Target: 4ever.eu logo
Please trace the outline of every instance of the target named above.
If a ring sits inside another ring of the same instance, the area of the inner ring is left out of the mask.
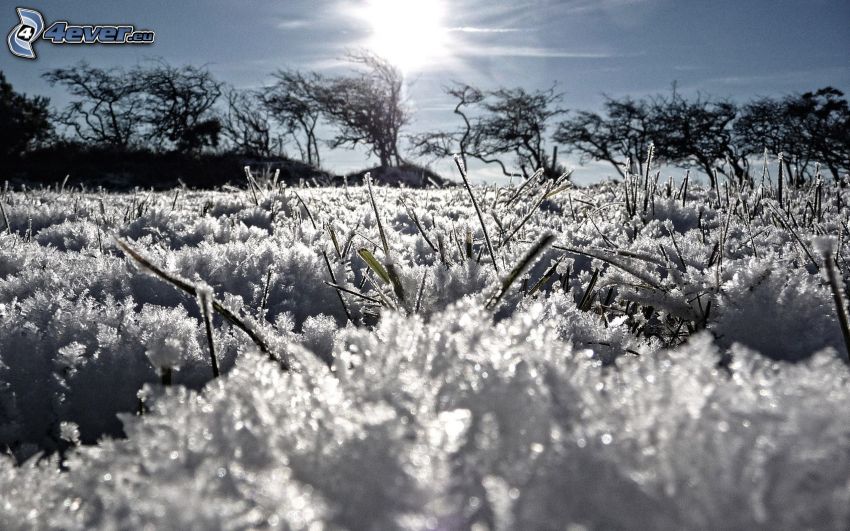
[[[9,49],[15,56],[27,59],[36,59],[34,45],[40,39],[56,45],[75,44],[79,45],[94,44],[153,44],[156,32],[148,30],[136,30],[134,26],[129,24],[103,25],[75,25],[65,21],[54,21],[46,30],[44,19],[41,13],[34,9],[18,7],[17,12],[19,22],[10,32],[7,39]]]

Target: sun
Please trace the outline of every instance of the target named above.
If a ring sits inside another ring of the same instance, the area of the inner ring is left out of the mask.
[[[443,0],[368,0],[362,15],[372,30],[366,46],[377,54],[385,58],[405,72],[417,70],[427,67],[446,55],[447,47],[447,31],[444,25],[445,10]]]

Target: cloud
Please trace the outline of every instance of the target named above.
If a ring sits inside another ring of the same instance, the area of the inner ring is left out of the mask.
[[[567,3],[564,7],[567,13],[573,14],[599,12],[604,12],[611,13],[621,9],[635,7],[644,6],[653,2],[655,0],[577,0]]]
[[[444,113],[453,111],[455,109],[456,103],[453,101],[449,102],[441,103],[418,102],[420,103],[416,107],[416,111],[420,113]]]
[[[671,68],[675,71],[688,72],[692,72],[704,70],[707,68],[705,66],[691,65],[675,65]]]
[[[836,74],[843,74],[847,71],[842,67],[822,67],[818,68],[811,68],[792,70],[786,70],[779,72],[757,73],[742,73],[738,75],[734,75],[711,77],[702,80],[703,83],[713,83],[723,85],[742,86],[762,83],[766,84],[771,83],[796,83],[800,84],[811,83],[813,79],[820,77],[834,76]]]
[[[320,71],[337,70],[344,68],[351,68],[352,64],[351,62],[346,60],[342,57],[332,57],[328,58],[324,58],[312,60],[304,62],[301,66],[307,69]]]
[[[464,26],[460,27],[448,28],[448,31],[470,33],[505,33],[524,32],[530,30],[519,28],[493,28],[481,27]]]
[[[286,20],[282,21],[277,24],[277,28],[284,30],[297,29],[307,27],[310,23],[309,21],[302,19],[293,19],[291,20]]]
[[[492,46],[464,46],[457,51],[459,55],[475,56],[484,57],[488,56],[511,57],[548,58],[589,59],[604,59],[618,56],[605,52],[580,52],[553,48],[529,46],[514,46],[494,45]]]

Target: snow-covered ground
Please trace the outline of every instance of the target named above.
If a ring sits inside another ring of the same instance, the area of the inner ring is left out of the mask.
[[[848,272],[847,220],[850,190],[822,182],[780,193],[767,182],[741,188],[729,182],[716,191],[638,178],[581,189],[536,181],[525,188],[473,188],[487,234],[465,188],[406,190],[384,188],[293,189],[268,186],[244,190],[111,194],[50,190],[7,192],[0,197],[0,345],[0,448],[0,528],[311,529],[850,529],[850,367],[826,271]],[[221,377],[213,379],[208,337],[199,301],[130,257],[119,241],[192,291],[212,287],[216,309],[211,332]],[[255,339],[220,316],[228,310]],[[163,368],[173,368],[172,385],[162,386]],[[514,271],[528,257],[530,268]]]

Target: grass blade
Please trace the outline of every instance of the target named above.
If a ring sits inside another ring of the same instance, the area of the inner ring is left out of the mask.
[[[487,248],[493,263],[494,268],[498,274],[499,271],[497,262],[491,241],[487,232],[486,226],[480,209],[468,181],[466,173],[466,169],[461,158],[456,154],[454,158],[462,177],[466,189],[470,197],[482,228]]]
[[[322,249],[322,254],[332,282],[335,286],[337,282],[330,262],[326,252]],[[337,289],[337,294],[346,316],[348,320],[353,323],[354,321],[347,305],[341,293]]]
[[[544,274],[538,281],[531,289],[528,293],[528,296],[532,296],[546,284],[555,273],[557,270],[557,268],[560,264],[565,258],[565,256],[561,256]]]
[[[3,219],[5,227],[4,228],[5,231],[11,234],[11,227],[8,219],[7,214],[2,202],[0,202],[0,214],[2,214]]]
[[[207,338],[212,370],[213,378],[219,377],[219,371],[213,335],[212,318],[212,304],[213,294],[212,289],[208,286],[198,286],[196,289],[198,302],[204,322]]]
[[[554,235],[550,233],[546,233],[536,242],[520,260],[503,280],[499,288],[490,299],[486,302],[485,306],[488,310],[495,308],[511,286],[523,273],[555,239]]]
[[[423,277],[419,288],[414,310],[414,313],[418,314],[420,310],[421,306],[421,302],[424,294],[425,283],[427,278],[427,270],[423,275]]]
[[[382,301],[359,292],[352,290],[331,282],[323,281],[326,285],[339,291],[347,293],[363,299],[374,304],[383,305]]]
[[[835,267],[834,256],[834,243],[829,237],[820,237],[815,240],[814,245],[816,249],[820,252],[823,258],[827,276],[830,286],[836,308],[836,312],[842,332],[848,358],[850,362],[850,318],[848,318],[847,304],[844,298],[844,283]]]
[[[289,370],[289,362],[284,358],[275,356],[266,342],[246,321],[236,315],[213,297],[211,302],[213,309],[229,322],[244,332],[270,360],[279,362],[283,370]],[[169,274],[154,264],[123,240],[116,237],[115,241],[119,248],[141,266],[163,280],[173,285],[193,297],[197,297],[197,288],[190,283],[174,275]]]
[[[405,300],[405,294],[396,268],[394,263],[388,263],[386,266],[386,270],[389,276],[390,282],[393,288],[393,290],[400,303],[404,304]]]
[[[381,220],[380,216],[374,196],[371,183],[371,176],[370,172],[366,172],[365,178],[370,199],[370,202],[375,214],[381,240],[384,252],[386,258],[389,258],[389,247],[388,242]]]
[[[379,262],[369,250],[365,248],[361,248],[357,252],[370,269],[386,284],[390,284],[391,282],[389,274],[382,264]]]
[[[599,268],[595,269],[592,277],[578,305],[578,309],[585,311],[587,310],[591,302],[591,294],[592,294],[598,279],[599,273]]]
[[[308,215],[310,221],[314,229],[318,228],[317,227],[315,220],[307,204],[297,192],[298,191],[293,191],[296,197],[304,208]]]
[[[437,253],[437,249],[431,241],[421,224],[415,210],[410,207],[404,202],[404,207],[409,217],[414,223],[419,232],[423,237],[426,243],[433,251],[433,252]]]

